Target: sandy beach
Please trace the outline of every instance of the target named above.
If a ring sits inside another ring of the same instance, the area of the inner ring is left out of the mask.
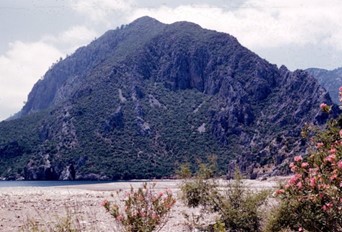
[[[28,223],[36,222],[43,228],[47,229],[52,228],[56,221],[64,221],[68,214],[83,231],[120,231],[113,219],[105,210],[101,205],[101,202],[106,199],[110,201],[118,200],[113,193],[122,189],[122,193],[130,189],[131,186],[136,189],[142,185],[143,181],[132,181],[130,182],[120,182],[101,184],[49,187],[20,187],[0,188],[0,231],[20,231],[24,230]],[[177,203],[172,209],[170,216],[166,224],[160,231],[164,232],[173,231],[189,231],[188,227],[185,225],[186,221],[183,215],[183,212],[190,214],[199,212],[199,209],[190,209],[177,199]],[[158,181],[149,181],[148,183],[156,183],[155,189],[158,191],[170,189],[178,199],[180,180],[160,180]],[[275,188],[278,184],[278,179],[264,181],[250,180],[244,180],[244,185],[256,190],[261,189],[270,189]],[[205,220],[214,220],[210,217]],[[221,181],[223,185],[226,181]]]

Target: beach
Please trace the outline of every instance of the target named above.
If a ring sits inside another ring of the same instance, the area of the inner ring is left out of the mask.
[[[141,187],[144,181],[131,181],[129,182],[117,182],[101,184],[78,185],[51,187],[8,187],[0,188],[0,231],[25,231],[29,225],[36,224],[47,230],[51,228],[58,222],[60,223],[70,219],[77,224],[77,227],[82,229],[82,231],[120,231],[112,216],[100,205],[104,200],[113,201],[119,201],[125,192],[129,190],[131,186],[135,189]],[[186,221],[183,214],[199,214],[199,209],[191,209],[185,206],[179,199],[179,190],[180,180],[164,180],[152,181],[148,180],[149,184],[155,183],[155,191],[163,191],[167,189],[171,190],[177,199],[175,206],[172,209],[167,222],[160,231],[165,232],[170,231],[189,231]],[[245,180],[244,185],[253,190],[268,189],[274,189],[278,184],[278,179],[264,181],[254,180]],[[205,218],[203,224],[207,220],[214,220],[214,216]],[[222,180],[221,184],[227,182]],[[119,195],[115,194],[119,191]]]

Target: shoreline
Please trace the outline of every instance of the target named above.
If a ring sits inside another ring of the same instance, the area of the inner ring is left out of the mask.
[[[181,183],[184,179],[133,179],[131,180],[120,180],[106,181],[96,180],[92,181],[82,180],[65,181],[57,180],[15,180],[11,181],[7,180],[0,180],[0,190],[6,188],[19,188],[42,187],[46,188],[50,187],[63,188],[76,188],[92,190],[100,190],[107,191],[119,189],[129,189],[130,186],[137,187],[143,183],[156,183],[158,189],[158,183],[164,185],[167,183],[173,188],[177,188],[176,185]],[[287,180],[292,176],[276,176],[267,178],[266,180],[256,179],[242,179],[243,183],[249,185],[253,188],[257,185],[264,185],[267,183],[266,185],[274,185],[274,183],[282,182]],[[229,180],[221,178],[216,178],[220,184],[227,183],[234,180]],[[8,187],[5,183],[9,184]],[[49,183],[45,185],[44,183]],[[113,188],[109,187],[112,186]],[[120,186],[122,187],[115,187]]]

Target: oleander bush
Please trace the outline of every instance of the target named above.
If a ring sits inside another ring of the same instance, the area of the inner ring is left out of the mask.
[[[125,193],[125,199],[123,199],[124,204],[123,208],[119,203],[112,203],[107,200],[103,200],[103,207],[112,215],[123,231],[132,232],[150,232],[163,226],[166,222],[171,209],[176,201],[171,191],[169,190],[162,191],[157,193],[154,189],[155,184],[149,185],[145,182],[143,186],[135,190],[132,186],[130,191]]]
[[[326,129],[317,132],[311,139],[311,147],[309,155],[304,158],[301,156],[295,156],[293,162],[289,165],[294,175],[288,182],[274,193],[281,199],[279,208],[273,213],[266,231],[280,231],[284,228],[288,228],[292,230],[316,232],[323,231],[342,231],[342,115],[337,119],[331,120],[327,125]],[[322,103],[320,107],[324,112],[329,113],[332,107]],[[340,99],[342,95],[342,88],[340,88]]]

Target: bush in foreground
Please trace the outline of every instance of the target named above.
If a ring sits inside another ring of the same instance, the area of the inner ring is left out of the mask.
[[[199,170],[194,179],[184,181],[181,186],[182,198],[185,204],[190,207],[203,206],[202,214],[209,213],[217,213],[218,217],[215,223],[201,230],[208,231],[214,231],[218,232],[225,231],[260,231],[262,230],[261,226],[263,218],[259,207],[266,203],[270,191],[252,192],[243,186],[240,173],[236,171],[235,179],[232,183],[228,184],[226,191],[219,189],[219,186],[214,179],[209,179],[210,175],[206,175],[210,169],[203,164],[201,164]],[[198,225],[194,225],[191,227],[201,227]],[[189,219],[190,215],[184,215]]]
[[[215,198],[214,195],[217,195],[217,190],[218,186],[214,180],[209,178],[214,178],[214,173],[216,158],[212,157],[210,160],[211,164],[207,165],[199,162],[199,169],[193,178],[191,178],[191,172],[188,171],[188,164],[181,164],[179,174],[183,181],[180,187],[182,193],[181,197],[183,202],[189,207],[195,207],[199,206],[212,207],[215,203],[211,201]]]
[[[275,193],[281,199],[280,206],[273,215],[268,226],[267,231],[279,231],[283,228],[289,228],[293,230],[314,232],[327,231],[333,232],[342,231],[342,118],[341,115],[339,119],[330,121],[324,131],[319,132],[311,139],[312,145],[310,155],[305,158],[298,156],[294,157],[294,161],[289,165],[294,174],[287,184],[278,189]],[[331,108],[325,104],[321,104],[321,109],[325,112],[329,112]],[[342,90],[340,87],[340,96]]]
[[[172,207],[176,201],[173,196],[171,191],[167,190],[163,192],[156,193],[154,190],[155,184],[151,185],[147,185],[145,182],[142,187],[135,191],[132,186],[130,191],[126,193],[124,201],[124,209],[120,204],[112,203],[106,200],[102,204],[105,209],[110,213],[121,226],[123,231],[132,232],[150,232],[158,227],[162,227],[166,222],[167,217]]]
[[[34,219],[27,219],[27,220],[24,225],[22,225],[19,231],[22,232],[81,232],[85,230],[86,228],[79,223],[81,218],[80,218],[75,214],[72,211],[72,209],[66,209],[66,214],[62,217],[57,215],[55,219],[57,221],[55,222],[44,222],[44,219],[38,219],[40,220]]]

